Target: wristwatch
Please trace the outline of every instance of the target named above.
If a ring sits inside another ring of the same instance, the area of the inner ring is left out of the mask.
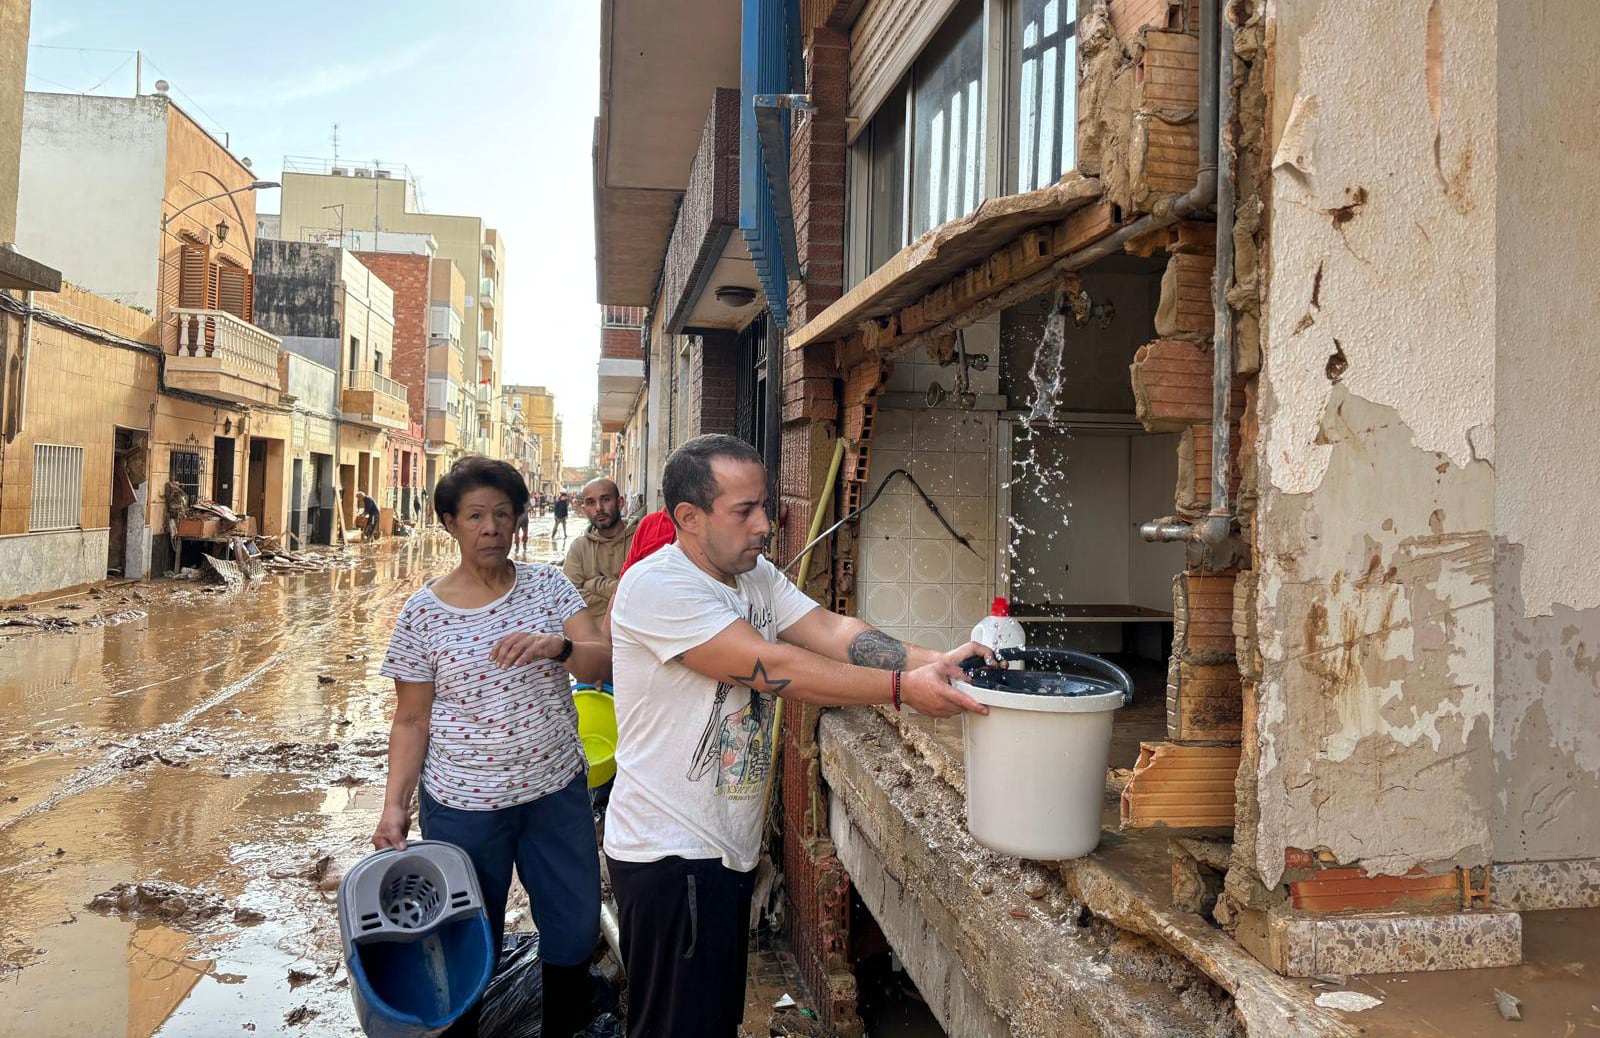
[[[562,648],[559,654],[553,657],[553,661],[559,663],[565,663],[570,657],[574,648],[574,644],[570,638],[563,636],[562,641]]]

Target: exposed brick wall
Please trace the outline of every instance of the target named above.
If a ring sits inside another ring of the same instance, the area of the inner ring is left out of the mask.
[[[355,256],[394,292],[394,316],[393,355],[388,375],[406,385],[411,422],[425,421],[425,399],[427,375],[428,318],[431,299],[431,261],[427,256],[394,253],[356,252]]]
[[[791,283],[789,301],[791,327],[798,327],[822,311],[843,293],[846,165],[846,109],[848,85],[849,40],[845,32],[821,26],[813,31],[806,50],[806,88],[817,110],[796,122],[791,141],[791,189],[801,281]]]
[[[643,344],[642,329],[635,327],[606,326],[602,328],[601,354],[602,359],[620,359],[643,360]]]
[[[737,336],[730,333],[698,335],[691,340],[685,389],[689,396],[688,427],[685,431],[685,438],[706,434],[734,434],[736,426],[737,364]]]
[[[724,242],[738,223],[739,197],[739,91],[729,88],[716,89],[665,254],[658,304],[666,315],[665,327],[672,332],[682,331],[696,299],[695,290],[719,260]]]

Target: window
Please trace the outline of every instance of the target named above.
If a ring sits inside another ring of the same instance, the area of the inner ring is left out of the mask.
[[[198,499],[201,475],[201,458],[198,452],[174,450],[170,455],[169,480],[179,486],[191,501]]]
[[[894,92],[874,118],[866,133],[870,172],[867,186],[868,224],[867,240],[868,270],[875,270],[905,246],[905,142],[906,88],[902,86]]]
[[[911,164],[913,171],[911,196],[912,238],[971,211],[983,197],[984,145],[983,38],[983,0],[968,0],[959,5],[913,66],[911,94],[912,116]]]
[[[360,342],[358,336],[350,335],[348,368],[352,372],[358,370],[360,366],[359,362],[360,352]]]
[[[83,447],[36,444],[34,448],[33,477],[29,523],[29,531],[75,530],[80,527],[83,490]]]
[[[1011,147],[1008,181],[1020,192],[1035,190],[1053,183],[1075,166],[1077,41],[1075,20],[1071,16],[1070,0],[1012,0],[1010,39],[1013,71],[1008,86],[1008,130]]]
[[[377,373],[384,374],[383,362],[384,358],[380,351],[374,351],[374,361],[373,370]]]
[[[870,115],[849,149],[847,208],[848,280],[853,286],[911,241],[935,227],[971,212],[985,198],[996,194],[1032,191],[1052,184],[1075,166],[1077,50],[1075,0],[961,0],[922,48],[902,80]],[[1004,53],[985,45],[988,34],[1005,41]],[[995,123],[991,137],[991,98]]]

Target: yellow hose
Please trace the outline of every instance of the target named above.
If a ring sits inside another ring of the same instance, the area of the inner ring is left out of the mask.
[[[807,539],[808,544],[816,539],[820,533],[832,500],[845,449],[845,440],[840,436],[836,441],[825,484],[815,507]],[[764,818],[770,812],[782,726],[783,708],[782,698],[775,696],[773,717],[769,743],[772,760],[766,794],[766,807],[763,813]],[[809,572],[812,550],[808,548],[800,562],[795,584],[804,592]]]

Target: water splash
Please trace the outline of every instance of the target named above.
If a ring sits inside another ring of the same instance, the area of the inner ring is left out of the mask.
[[[1069,320],[1080,325],[1090,306],[1086,295],[1058,291],[1045,318],[1039,343],[1033,354],[1028,376],[1033,391],[1021,437],[1014,450],[1011,479],[1005,486],[1014,495],[1025,494],[1059,511],[1061,527],[1042,530],[1048,556],[1057,553],[1056,536],[1070,525],[1071,502],[1067,495],[1066,455],[1055,436],[1041,439],[1040,432],[1054,430],[1064,379],[1064,363]],[[1038,588],[1039,567],[1027,563],[1019,550],[1024,538],[1037,539],[1042,533],[1021,520],[1014,512],[1007,518],[1010,529],[1008,552],[1011,562],[1006,575],[1008,595],[1022,583],[1030,596],[1039,596],[1048,604],[1055,596],[1047,589]],[[1032,552],[1037,561],[1042,553]],[[1025,571],[1025,579],[1017,579]]]

